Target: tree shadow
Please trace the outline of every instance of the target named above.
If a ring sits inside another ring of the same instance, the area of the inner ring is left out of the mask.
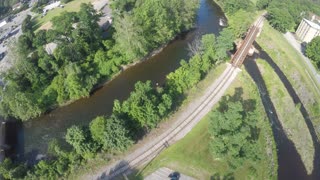
[[[260,71],[256,63],[253,59],[249,59],[244,63],[246,70],[254,81],[258,88],[261,99],[266,113],[269,121],[271,125],[276,144],[278,157],[278,179],[311,179],[308,175],[305,167],[298,152],[297,151],[293,142],[288,138],[278,117],[277,112],[270,97],[265,83],[263,79]]]
[[[243,99],[243,88],[239,87],[238,86],[235,90],[234,95],[229,95],[223,96],[219,102],[219,106],[217,109],[222,112],[223,111],[224,111],[227,109],[229,101],[230,102],[240,102],[243,106],[245,112],[251,112],[256,110],[256,100],[252,99]]]
[[[228,173],[223,175],[218,173],[215,174],[210,177],[210,180],[234,180],[235,178],[234,179],[234,174],[232,173]]]
[[[320,168],[319,170],[320,164],[320,146],[318,138],[316,132],[309,114],[303,103],[298,95],[290,82],[284,73],[280,68],[264,50],[256,43],[254,44],[260,52],[259,56],[269,64],[273,69],[280,79],[284,85],[287,91],[294,102],[294,103],[299,109],[303,117],[311,135],[315,152],[314,160],[313,165],[313,173],[309,176],[316,179],[320,179]]]
[[[107,171],[102,173],[97,179],[100,180],[112,180],[110,179],[123,180],[129,179],[142,180],[143,178],[143,176],[136,172],[139,172],[138,169],[131,167],[128,161],[123,160],[119,162],[113,167],[113,168]],[[135,174],[130,176],[129,176],[130,174]]]

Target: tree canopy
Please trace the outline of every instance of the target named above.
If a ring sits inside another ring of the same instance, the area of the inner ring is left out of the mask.
[[[257,8],[260,9],[266,9],[268,12],[268,17],[267,17],[270,23],[273,27],[281,32],[284,32],[294,30],[298,25],[301,21],[301,19],[306,17],[307,16],[309,12],[314,12],[312,13],[320,14],[320,4],[314,1],[310,0],[258,0],[256,4]]]
[[[308,44],[306,49],[306,53],[307,57],[309,57],[316,65],[319,70],[320,68],[320,37],[318,37],[320,36],[316,37],[309,43]]]
[[[33,23],[29,15],[22,24],[23,32],[12,51],[17,51],[14,54],[15,64],[9,71],[1,75],[5,81],[6,88],[0,88],[0,95],[4,97],[0,103],[0,114],[5,117],[11,116],[19,119],[26,120],[36,117],[53,107],[88,96],[96,84],[111,78],[120,71],[122,65],[139,60],[153,50],[174,38],[179,33],[189,29],[194,25],[195,15],[199,0],[184,1],[180,0],[152,0],[146,2],[130,0],[119,3],[115,1],[111,3],[114,10],[114,28],[109,31],[111,38],[103,39],[101,30],[98,24],[100,13],[96,12],[91,4],[81,4],[80,12],[64,12],[59,16],[53,18],[51,30],[40,30],[35,33],[32,28]]]
[[[259,155],[262,152],[258,148],[257,142],[259,136],[258,119],[255,118],[259,117],[258,113],[255,108],[250,110],[248,109],[244,110],[244,100],[232,101],[227,99],[231,97],[226,97],[228,98],[223,98],[218,109],[211,112],[209,118],[210,124],[209,128],[209,132],[211,136],[210,147],[212,154],[215,159],[219,159],[227,162],[230,167],[235,170],[240,167],[246,162],[250,161],[255,162],[260,160]]]

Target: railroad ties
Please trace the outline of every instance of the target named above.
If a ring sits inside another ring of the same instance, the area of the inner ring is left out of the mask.
[[[254,25],[251,26],[243,42],[240,47],[233,56],[232,55],[231,62],[232,66],[240,68],[244,61],[252,45],[255,40],[261,29],[261,26],[264,19],[263,15],[262,17],[259,18]]]

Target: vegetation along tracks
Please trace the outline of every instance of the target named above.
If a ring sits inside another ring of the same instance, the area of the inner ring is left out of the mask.
[[[137,167],[145,164],[150,161],[159,153],[166,148],[172,143],[180,139],[186,135],[211,109],[219,100],[223,95],[226,90],[235,78],[240,70],[239,68],[244,58],[248,51],[248,49],[254,40],[259,31],[259,27],[263,21],[263,17],[262,15],[250,29],[248,34],[245,39],[244,44],[239,50],[240,55],[233,58],[232,66],[230,63],[221,76],[208,88],[199,105],[196,106],[188,112],[192,112],[186,115],[188,116],[181,116],[175,125],[174,125],[167,131],[161,135],[156,139],[143,147],[137,150],[133,153],[129,155],[123,160],[118,161],[107,167],[103,174],[103,176],[99,175],[91,178],[98,179],[111,179]]]
[[[133,153],[132,157],[128,156],[125,160],[119,161],[108,167],[104,174],[110,174],[104,178],[111,179],[129,170],[144,164],[151,160],[159,153],[164,149],[174,142],[180,139],[190,131],[211,109],[214,104],[217,103],[236,76],[240,70],[238,68],[228,65],[228,66],[221,76],[209,87],[210,91],[203,96],[200,105],[194,108],[194,110],[185,118],[176,125],[171,128],[160,136],[154,141],[142,148]]]

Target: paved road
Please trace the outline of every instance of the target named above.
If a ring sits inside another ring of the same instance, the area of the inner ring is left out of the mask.
[[[174,171],[168,168],[163,167],[163,168],[158,169],[157,171],[151,174],[145,178],[143,179],[146,180],[171,180],[170,175],[175,172],[177,171]],[[180,177],[179,180],[197,180],[193,178],[179,173]]]
[[[288,32],[287,33],[283,35],[286,39],[292,46],[293,47],[297,50],[306,63],[308,67],[311,71],[313,76],[314,76],[317,81],[318,84],[320,84],[320,75],[316,70],[312,63],[311,63],[310,59],[309,59],[303,54],[301,50],[302,50],[301,44],[296,40],[292,33]]]

